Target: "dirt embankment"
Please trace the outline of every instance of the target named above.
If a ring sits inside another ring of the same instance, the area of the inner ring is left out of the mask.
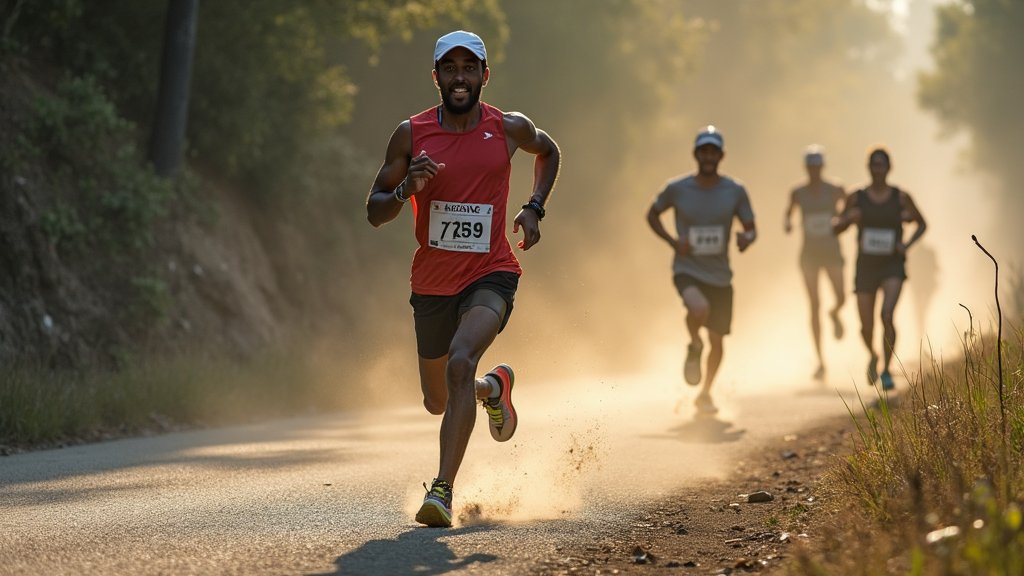
[[[41,138],[38,101],[53,97],[55,83],[12,72],[0,81],[0,273],[0,366],[23,364],[31,367],[70,368],[117,365],[126,355],[165,355],[179,349],[213,350],[245,358],[286,342],[298,333],[315,330],[318,323],[336,325],[349,312],[332,292],[349,269],[356,269],[354,243],[346,241],[344,230],[328,239],[342,249],[324,250],[325,236],[297,213],[283,216],[277,209],[254,203],[252,195],[234,186],[201,178],[186,198],[176,197],[168,202],[140,245],[127,248],[115,216],[104,224],[114,239],[96,239],[91,212],[106,209],[106,189],[80,166],[97,162],[86,150],[84,161],[42,149],[30,141]],[[321,209],[323,220],[331,219],[330,210]],[[87,144],[100,148],[105,141]]]
[[[281,316],[289,310],[266,250],[243,204],[225,194],[215,200],[216,221],[205,225],[194,217],[165,226],[158,244],[134,260],[87,249],[57,250],[44,234],[42,220],[48,209],[45,192],[39,191],[31,174],[4,174],[0,199],[0,341],[0,364],[23,362],[44,366],[67,367],[108,363],[124,352],[195,345],[199,340],[244,355],[281,341],[285,335]]]

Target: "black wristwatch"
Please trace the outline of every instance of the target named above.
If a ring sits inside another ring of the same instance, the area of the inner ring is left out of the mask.
[[[538,216],[538,220],[543,220],[544,216],[545,218],[546,211],[542,205],[538,201],[532,200],[520,208],[525,209],[530,209],[536,212]]]
[[[403,194],[405,190],[406,180],[403,180],[399,185],[399,186],[394,189],[393,193],[396,200],[403,204],[407,202],[410,198]]]

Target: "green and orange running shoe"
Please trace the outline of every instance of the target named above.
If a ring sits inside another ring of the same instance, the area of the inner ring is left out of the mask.
[[[509,440],[514,434],[517,426],[517,415],[511,400],[511,394],[514,383],[514,373],[510,366],[504,364],[500,364],[487,374],[493,377],[499,382],[501,390],[498,397],[481,400],[484,410],[488,413],[491,436],[497,441],[502,442]]]
[[[452,495],[452,485],[445,480],[434,479],[430,488],[429,488],[421,506],[415,517],[416,522],[431,527],[450,527],[452,523],[452,513],[451,509]],[[424,482],[424,489],[428,488]]]

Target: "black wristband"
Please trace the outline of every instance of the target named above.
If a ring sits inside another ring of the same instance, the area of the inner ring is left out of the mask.
[[[403,204],[409,202],[409,197],[401,193],[406,192],[406,180],[401,180],[401,184],[398,184],[398,188],[394,189],[394,199]]]
[[[546,211],[542,205],[538,201],[532,200],[520,208],[525,209],[530,209],[536,212],[538,216],[538,220],[543,220],[544,216],[545,218]]]

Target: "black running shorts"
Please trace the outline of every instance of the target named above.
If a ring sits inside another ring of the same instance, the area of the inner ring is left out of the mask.
[[[835,267],[842,268],[844,264],[844,260],[837,246],[835,247],[830,246],[814,247],[805,246],[801,251],[799,261],[801,270],[816,271],[823,268],[827,269]]]
[[[685,289],[691,286],[697,287],[707,300],[709,304],[709,314],[706,326],[708,330],[724,336],[730,333],[733,310],[733,286],[717,286],[706,283],[686,274],[676,274],[673,281],[681,298]]]
[[[512,272],[494,272],[480,278],[455,295],[444,296],[412,294],[409,301],[413,308],[418,355],[426,359],[435,359],[445,356],[448,352],[462,316],[471,306],[485,306],[495,311],[501,319],[499,332],[503,330],[511,316],[515,295],[518,285],[519,275]]]
[[[890,278],[898,278],[903,281],[907,278],[905,267],[905,257],[901,255],[887,256],[880,258],[866,257],[862,255],[857,259],[855,277],[855,293],[872,293],[878,290],[883,282]]]

